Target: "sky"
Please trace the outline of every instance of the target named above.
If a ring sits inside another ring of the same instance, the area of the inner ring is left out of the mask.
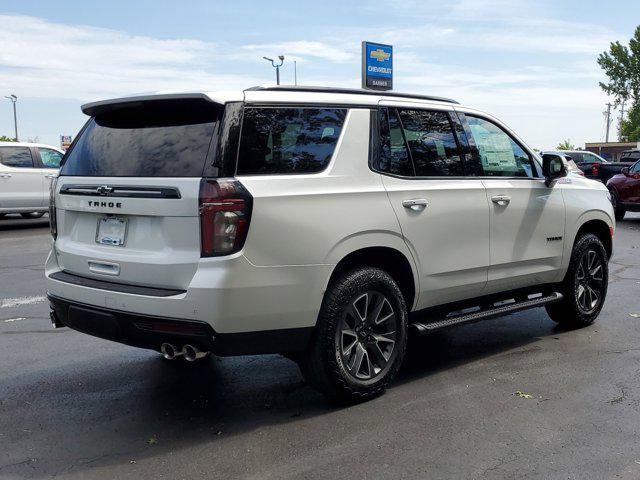
[[[79,106],[89,101],[159,90],[228,90],[275,83],[275,71],[262,57],[286,56],[281,73],[282,83],[294,83],[293,61],[297,62],[298,84],[360,88],[361,42],[366,40],[394,45],[394,91],[445,96],[496,115],[516,131],[533,148],[551,149],[566,138],[577,146],[604,139],[606,97],[597,84],[605,79],[595,60],[616,39],[626,44],[639,22],[637,0],[604,1],[548,0],[370,0],[366,2],[325,0],[321,2],[236,0],[228,1],[101,0],[63,1],[0,0],[0,135],[14,136],[12,105],[5,95],[18,95],[18,132],[21,140],[33,139],[58,146],[60,135],[75,135],[87,120]],[[610,139],[616,139],[619,112],[614,111]]]

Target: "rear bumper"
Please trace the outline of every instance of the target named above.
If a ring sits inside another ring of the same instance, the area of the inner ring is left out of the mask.
[[[55,297],[101,309],[114,310],[135,315],[150,316],[208,323],[217,334],[234,334],[293,329],[315,326],[324,291],[324,286],[332,271],[332,265],[311,265],[266,267],[253,265],[242,255],[201,260],[191,281],[182,290],[133,285],[117,282],[117,277],[92,275],[92,277],[75,275],[61,267],[54,249],[47,260],[45,271],[47,293]]]
[[[313,327],[227,334],[218,334],[207,322],[144,315],[87,305],[48,294],[54,324],[58,326],[65,326],[86,334],[136,347],[159,350],[162,343],[171,343],[180,348],[187,343],[221,356],[284,353],[305,350],[313,331]]]

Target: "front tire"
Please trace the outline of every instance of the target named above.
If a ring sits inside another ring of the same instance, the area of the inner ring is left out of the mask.
[[[301,367],[308,383],[333,401],[340,403],[351,403],[368,400],[382,394],[399,369],[406,351],[408,323],[407,308],[402,294],[397,284],[389,274],[377,268],[362,267],[344,274],[331,283],[325,294],[313,340]]]
[[[603,306],[606,296],[608,284],[608,261],[606,251],[602,243],[598,237],[592,234],[585,234],[577,239],[573,249],[569,268],[561,287],[561,292],[564,296],[563,300],[545,307],[552,320],[567,328],[579,328],[592,324],[599,314]]]

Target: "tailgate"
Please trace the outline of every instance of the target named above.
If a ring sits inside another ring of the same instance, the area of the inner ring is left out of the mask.
[[[59,264],[64,271],[87,277],[132,284],[150,285],[171,288],[186,288],[194,275],[200,258],[199,224],[198,207],[199,178],[170,179],[166,178],[100,178],[98,184],[93,177],[62,177],[57,186],[58,194],[56,198],[58,229],[56,248]],[[97,192],[112,189],[108,197]],[[108,222],[116,225],[109,230]],[[109,245],[109,239],[115,240]]]

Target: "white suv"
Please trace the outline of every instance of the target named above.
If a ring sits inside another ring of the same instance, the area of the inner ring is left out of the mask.
[[[58,171],[64,152],[58,148],[48,145],[34,143],[0,142],[0,219],[9,213],[19,213],[25,218],[35,218],[42,217],[49,207],[49,192],[52,181],[57,177]]]
[[[281,353],[297,361],[310,384],[335,400],[363,400],[381,393],[397,371],[404,356],[409,333],[421,334],[544,305],[552,319],[569,327],[591,324],[604,306],[615,219],[605,186],[579,177],[567,177],[562,161],[553,156],[543,161],[496,118],[446,99],[413,95],[304,87],[258,87],[232,93],[167,94],[117,99],[83,105],[83,111],[91,117],[69,150],[52,195],[53,248],[45,266],[53,325],[69,327],[96,336],[193,360],[209,354],[226,355]]]

